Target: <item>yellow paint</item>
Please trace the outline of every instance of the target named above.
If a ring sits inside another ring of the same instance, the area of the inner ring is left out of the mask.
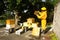
[[[39,28],[37,23],[35,23],[32,31],[32,35],[35,36],[39,36],[40,28]]]
[[[47,12],[45,11],[43,12],[39,12],[40,15],[35,15],[40,19],[46,19],[47,17]]]
[[[6,20],[6,24],[10,24],[10,20]]]
[[[47,11],[40,12],[38,11],[40,15],[36,14],[35,14],[40,20],[41,18],[41,24],[42,30],[45,30],[46,28],[46,21],[47,15]]]
[[[41,20],[41,24],[42,28],[41,26],[42,30],[44,30],[46,29],[46,20]]]
[[[42,7],[41,10],[46,10],[46,7]]]
[[[39,36],[39,34],[40,28],[36,27],[37,28],[33,28],[32,33],[33,36]]]
[[[8,19],[7,21],[6,19],[6,26],[9,25],[10,25],[11,28],[14,28],[15,26],[15,20]]]

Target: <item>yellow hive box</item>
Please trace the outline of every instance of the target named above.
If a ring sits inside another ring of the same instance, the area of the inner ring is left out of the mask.
[[[9,19],[7,20],[6,21],[6,26],[9,25],[10,25],[11,28],[14,28],[15,26],[15,20]]]
[[[6,24],[9,24],[10,26],[10,20],[6,20]]]
[[[15,24],[15,20],[10,20],[10,24]]]
[[[35,21],[35,19],[33,18],[28,18],[27,21],[29,23],[34,23]]]
[[[32,35],[35,36],[39,36],[40,30],[40,28],[36,25],[38,24],[34,24],[33,30],[32,31]]]
[[[7,21],[6,19],[6,24],[11,24],[9,25],[14,24],[15,24],[15,20],[12,20],[8,19]]]

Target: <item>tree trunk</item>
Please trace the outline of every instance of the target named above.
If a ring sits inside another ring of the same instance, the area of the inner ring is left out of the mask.
[[[57,38],[58,36],[58,40],[60,40],[60,3],[57,3],[57,6],[55,6],[54,13],[54,18],[53,23],[54,33],[55,31]]]

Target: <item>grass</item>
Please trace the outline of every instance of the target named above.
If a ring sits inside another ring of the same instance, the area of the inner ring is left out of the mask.
[[[58,40],[58,39],[55,33],[52,33],[48,36],[50,36],[51,40]]]
[[[51,39],[52,40],[58,40],[58,38],[54,32],[50,33],[49,35]],[[52,24],[52,23],[48,23],[47,27],[53,27],[51,26]]]
[[[5,20],[0,20],[0,24],[5,24]]]

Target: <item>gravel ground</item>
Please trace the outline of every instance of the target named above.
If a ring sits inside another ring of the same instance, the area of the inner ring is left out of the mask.
[[[16,35],[15,33],[10,33],[12,34],[6,35],[4,32],[4,28],[1,29],[0,27],[1,31],[0,29],[0,40],[39,40],[34,37],[28,36],[31,35],[31,31],[27,31],[27,32],[20,35]],[[51,39],[47,36],[43,36],[46,38],[43,40],[49,40]]]

